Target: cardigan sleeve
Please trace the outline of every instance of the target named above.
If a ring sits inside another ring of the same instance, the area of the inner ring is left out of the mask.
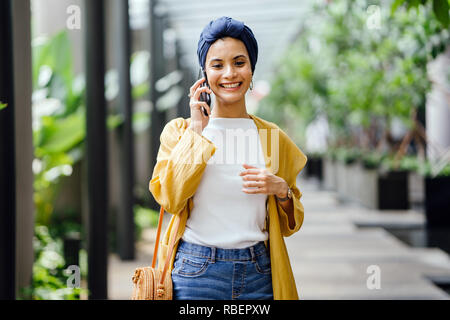
[[[174,214],[180,213],[186,205],[189,198],[194,195],[201,180],[207,162],[215,152],[216,148],[214,144],[208,139],[189,128],[185,128],[185,123],[183,118],[177,118],[169,122],[164,128],[160,137],[160,146],[157,157],[157,162],[153,170],[152,177],[149,184],[149,189],[156,201],[168,212]]]
[[[286,237],[290,236],[298,231],[301,227],[303,223],[304,219],[304,209],[302,204],[300,200],[302,194],[297,187],[294,185],[289,187],[292,189],[293,197],[294,215],[295,223],[294,228],[291,229],[289,223],[288,214],[286,213],[278,200],[276,200],[280,221],[280,225],[281,231],[283,236]]]
[[[292,191],[294,212],[294,216],[295,224],[293,228],[290,228],[288,214],[286,213],[278,200],[276,200],[280,223],[281,232],[284,237],[288,237],[298,231],[302,226],[304,218],[304,207],[300,200],[302,194],[296,185],[296,180],[299,173],[305,166],[307,161],[307,157],[287,135],[280,129],[280,138],[282,138],[284,152],[280,153],[285,156],[281,160],[283,163],[283,169],[282,176],[288,184]]]

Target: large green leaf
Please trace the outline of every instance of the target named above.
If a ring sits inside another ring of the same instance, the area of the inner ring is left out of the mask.
[[[38,148],[42,154],[46,154],[66,152],[84,140],[85,136],[85,118],[83,113],[77,112],[63,119],[57,119],[50,117],[44,117],[42,130]]]
[[[449,5],[448,0],[433,0],[433,10],[438,20],[441,22],[443,26],[447,28],[449,25]]]
[[[38,79],[40,70],[42,66],[49,66],[51,63],[51,55],[49,54],[50,50],[50,39],[42,37],[34,39],[32,43],[33,44],[32,49],[32,75],[33,89],[38,88]]]
[[[74,164],[74,160],[68,153],[62,152],[60,153],[55,153],[51,155],[52,156],[46,158],[47,163],[46,166],[46,170],[48,170],[52,168],[64,165],[68,165],[72,166]]]
[[[64,30],[49,38],[40,38],[33,41],[33,48],[32,52],[33,58],[33,87],[37,88],[39,73],[42,67],[45,66],[50,67],[53,72],[60,75],[63,79],[67,87],[70,88],[73,79],[72,64],[72,51],[70,41],[68,37],[67,32]]]

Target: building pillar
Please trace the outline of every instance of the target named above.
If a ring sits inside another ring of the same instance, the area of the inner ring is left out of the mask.
[[[12,0],[0,1],[0,43],[2,43],[2,50],[0,50],[0,159],[0,272],[0,299],[5,300],[11,300],[15,299],[16,268],[16,256],[15,252],[16,244],[16,188],[15,173],[16,169],[15,164],[15,113],[13,63],[12,20]]]
[[[108,219],[108,166],[106,116],[106,109],[104,77],[105,71],[105,49],[104,0],[85,0],[85,27],[86,71],[86,140],[88,207],[88,280],[89,299],[107,299]]]
[[[156,102],[162,94],[156,90],[156,82],[165,75],[165,65],[163,49],[163,41],[164,21],[163,16],[159,10],[158,1],[154,0],[150,0],[150,32],[151,36],[150,49],[151,53],[150,64],[150,100],[152,104],[151,119],[150,165],[152,171],[155,165],[160,144],[160,136],[166,123],[166,111],[157,111]],[[160,207],[152,196],[150,205],[152,209],[158,211]]]
[[[15,163],[16,169],[15,175],[16,179],[16,295],[19,295],[20,289],[32,285],[34,255],[33,244],[35,213],[33,197],[34,193],[33,184],[34,178],[32,168],[32,164],[34,157],[32,123],[32,60],[31,37],[31,15],[30,0],[13,0],[12,4],[13,16],[13,44],[14,60],[13,64],[15,101],[14,105],[15,119],[15,138],[16,144],[15,153],[16,159]]]
[[[135,258],[134,219],[134,196],[133,192],[134,186],[134,135],[132,125],[132,116],[133,112],[130,74],[131,40],[129,22],[129,4],[128,0],[115,0],[116,26],[117,24],[115,49],[117,53],[117,58],[119,78],[119,84],[118,109],[123,118],[123,123],[118,129],[119,133],[120,157],[120,202],[116,223],[118,252],[121,260],[132,260]]]

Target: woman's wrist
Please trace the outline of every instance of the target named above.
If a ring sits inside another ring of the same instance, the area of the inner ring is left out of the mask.
[[[201,135],[203,130],[202,125],[202,123],[198,123],[192,122],[191,123],[189,126],[192,130],[200,135]]]
[[[284,181],[284,183],[279,193],[276,194],[277,198],[283,199],[287,197],[288,193],[289,186],[288,185],[286,181]]]

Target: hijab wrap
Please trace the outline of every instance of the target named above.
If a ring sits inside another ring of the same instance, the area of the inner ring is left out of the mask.
[[[201,34],[199,39],[197,52],[199,63],[204,71],[207,53],[211,45],[217,40],[224,37],[232,37],[241,40],[246,46],[249,56],[251,64],[252,74],[254,72],[258,54],[258,47],[257,42],[251,29],[242,22],[223,15],[221,18],[211,21],[206,25]]]

